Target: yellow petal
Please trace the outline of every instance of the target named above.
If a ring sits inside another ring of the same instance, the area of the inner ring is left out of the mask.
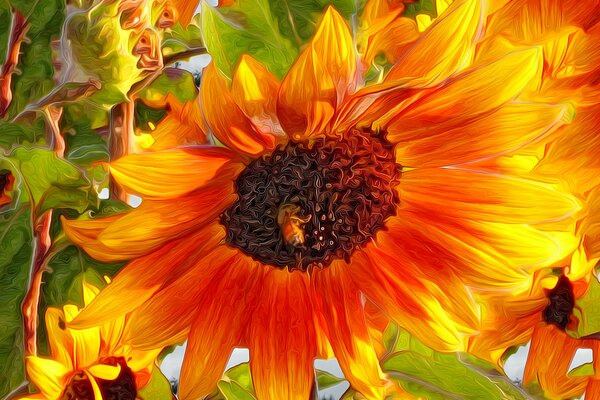
[[[345,20],[331,5],[326,11],[311,41],[298,57],[283,80],[279,94],[278,113],[280,121],[290,137],[296,140],[316,134],[321,134],[348,92],[352,91],[356,86],[357,61],[351,33]]]
[[[27,356],[25,361],[26,365],[27,374],[30,380],[40,391],[47,399],[58,399],[64,390],[66,383],[66,375],[71,371],[64,365],[56,361],[32,356]]]
[[[443,81],[451,75],[469,66],[474,55],[475,45],[481,34],[486,15],[486,2],[479,0],[463,0],[453,2],[446,12],[434,22],[415,44],[398,62],[390,71],[385,80],[401,80],[408,83],[412,87],[424,87],[433,86]]]
[[[225,168],[242,169],[242,164],[236,167],[234,163],[237,157],[233,152],[223,148],[206,146],[137,154],[130,154],[115,161],[110,164],[110,171],[115,180],[129,192],[150,199],[165,199],[174,198],[210,184],[222,176]]]
[[[66,329],[66,318],[64,314],[60,309],[52,308],[48,308],[45,317],[46,328],[48,333],[48,342],[50,347],[52,358],[68,368],[69,369],[73,367],[73,355],[72,351],[73,347],[73,341]]]
[[[104,400],[98,384],[94,377],[87,370],[83,370],[88,379],[92,387],[94,395],[94,400]]]
[[[475,65],[469,70],[452,80],[446,85],[438,89],[431,89],[429,93],[425,93],[401,112],[392,116],[406,125],[416,127],[423,127],[446,121],[454,116],[458,116],[464,120],[492,110],[517,97],[535,78],[540,76],[542,66],[541,53],[536,47],[510,53],[493,62],[483,65]]]
[[[100,355],[100,332],[99,327],[94,327],[81,330],[71,329],[70,331],[73,341],[75,360],[75,369],[80,369],[85,368],[97,362]]]
[[[117,365],[96,364],[86,369],[93,376],[99,379],[111,381],[116,379],[119,375],[121,371],[121,366],[117,364]]]

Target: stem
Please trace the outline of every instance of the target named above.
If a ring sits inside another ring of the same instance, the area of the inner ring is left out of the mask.
[[[109,143],[110,155],[110,161],[113,161],[129,153],[130,139],[133,135],[134,113],[133,101],[129,101],[115,106],[111,109],[110,118],[110,139]],[[127,202],[127,195],[112,179],[109,184],[110,195],[112,199],[115,199]]]
[[[0,72],[0,118],[4,117],[12,101],[12,90],[11,88],[12,76],[15,71],[19,60],[20,50],[29,26],[24,16],[18,12],[14,11],[8,49],[5,63]]]
[[[40,218],[34,229],[34,254],[31,267],[29,291],[27,293],[23,302],[22,309],[24,320],[25,350],[27,354],[37,355],[37,345],[36,338],[38,319],[38,306],[40,297],[42,277],[44,272],[46,271],[47,255],[51,245],[50,232],[50,227],[52,219],[52,209],[43,214]]]
[[[205,54],[207,54],[207,49],[203,47],[196,48],[191,48],[185,51],[177,53],[164,57],[163,61],[165,66],[179,60],[190,58],[190,57]]]

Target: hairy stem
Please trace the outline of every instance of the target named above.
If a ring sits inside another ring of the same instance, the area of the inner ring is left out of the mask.
[[[5,62],[0,71],[0,118],[4,117],[11,103],[13,97],[11,88],[12,76],[16,69],[19,59],[21,49],[21,45],[25,39],[25,35],[29,27],[24,16],[18,12],[14,12],[13,17],[8,48]]]

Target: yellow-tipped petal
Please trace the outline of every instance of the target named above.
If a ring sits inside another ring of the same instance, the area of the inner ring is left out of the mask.
[[[277,95],[280,85],[278,79],[263,65],[248,55],[243,55],[234,73],[231,88],[232,97],[236,103],[244,113],[261,132],[269,132],[283,136],[284,134],[277,118]]]
[[[72,362],[74,356],[73,352],[73,342],[71,337],[66,330],[66,318],[62,310],[54,308],[48,308],[45,315],[45,321],[48,334],[48,342],[50,346],[52,358],[62,364],[69,370],[73,367]]]
[[[351,33],[345,20],[331,5],[326,11],[311,41],[301,53],[282,82],[279,95],[278,112],[279,118],[283,126],[292,139],[296,140],[316,134],[322,133],[334,114],[336,109],[348,92],[353,90],[356,86],[357,61]]]
[[[327,334],[333,350],[346,378],[354,388],[369,400],[378,400],[383,399],[385,394],[384,377],[366,325],[361,293],[358,286],[352,281],[344,265],[336,264],[323,271],[318,271],[314,276],[314,290],[313,297],[317,299],[322,298],[322,302],[319,306],[327,325]]]
[[[273,131],[261,129],[269,127],[267,125],[257,126],[253,122],[235,102],[229,89],[226,78],[218,71],[213,62],[203,72],[201,91],[202,106],[206,120],[217,139],[229,147],[247,155],[255,157],[275,148],[282,137],[274,135]]]
[[[482,0],[463,0],[453,2],[449,9],[435,21],[415,44],[397,63],[390,71],[385,80],[401,80],[413,87],[424,87],[433,86],[443,81],[451,75],[469,66],[474,55],[475,45],[482,34],[483,25],[486,17],[487,2]]]

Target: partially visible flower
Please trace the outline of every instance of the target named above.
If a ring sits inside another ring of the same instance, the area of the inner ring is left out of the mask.
[[[143,351],[135,350],[121,342],[125,322],[125,318],[120,318],[100,326],[79,330],[70,329],[67,325],[81,312],[75,305],[65,305],[62,309],[50,308],[46,311],[45,320],[51,353],[50,357],[32,355],[26,356],[26,369],[29,380],[40,392],[22,398],[22,400],[37,399],[49,400],[70,399],[101,400],[117,399],[132,400],[136,399],[139,390],[148,382],[155,360],[162,349]],[[83,287],[83,296],[86,306],[99,293],[99,289],[84,282]]]
[[[571,281],[566,275],[556,275],[540,271],[536,276],[531,292],[515,296],[507,296],[503,293],[487,294],[482,311],[482,330],[480,334],[470,338],[468,351],[501,367],[505,360],[505,352],[510,348],[531,340],[523,381],[524,386],[537,382],[548,398],[569,398],[581,396],[592,377],[588,375],[571,376],[569,372],[572,359],[578,348],[591,348],[596,354],[600,349],[600,341],[593,339],[578,339],[568,336],[567,329],[576,327],[579,321],[574,315],[577,300],[587,292],[589,286],[585,280]]]
[[[15,179],[10,170],[6,170],[2,169],[4,170],[0,170],[0,207],[10,203],[12,200],[12,196],[8,193],[13,190],[14,183]]]

